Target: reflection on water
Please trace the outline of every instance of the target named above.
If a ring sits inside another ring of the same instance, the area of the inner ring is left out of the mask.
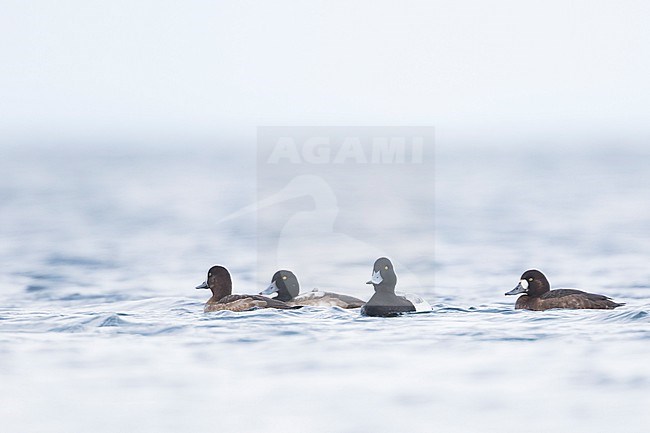
[[[413,272],[430,274],[435,284],[413,289],[402,279],[403,289],[421,294],[435,307],[433,313],[390,319],[360,317],[356,311],[320,308],[305,310],[202,313],[203,293],[193,289],[211,264],[220,263],[232,270],[235,291],[256,293],[271,275],[256,275],[257,228],[254,213],[221,224],[219,220],[256,201],[255,162],[246,152],[225,156],[222,150],[202,149],[159,155],[130,151],[120,155],[91,150],[5,151],[0,160],[0,260],[0,380],[3,385],[0,414],[7,431],[132,431],[243,431],[431,431],[568,431],[619,430],[624,419],[626,431],[643,432],[650,426],[649,301],[650,216],[648,155],[619,152],[498,152],[440,151],[436,158],[434,257],[422,257],[431,248],[414,240],[431,238],[417,223],[382,234],[386,241],[400,246],[397,260],[412,266]],[[530,266],[542,269],[555,287],[579,287],[610,296],[628,305],[612,311],[513,311],[514,299],[502,296]],[[334,244],[321,244],[330,260],[320,264],[340,283],[335,288],[363,298],[371,296],[365,283],[374,262],[350,261]],[[431,191],[411,191],[429,185],[409,185],[411,206],[427,206]],[[309,258],[314,245],[293,243],[294,254]]]

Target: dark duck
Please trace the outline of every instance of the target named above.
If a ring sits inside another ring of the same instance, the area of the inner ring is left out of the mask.
[[[549,282],[543,273],[538,270],[527,270],[521,277],[518,285],[512,290],[504,294],[507,295],[513,295],[522,294],[517,300],[515,305],[515,309],[525,309],[529,310],[542,311],[550,309],[613,309],[625,304],[612,301],[609,297],[602,295],[589,293],[574,289],[560,289],[552,290]]]
[[[395,294],[395,289],[397,281],[397,277],[391,261],[387,258],[380,258],[376,260],[373,268],[372,279],[366,283],[373,285],[375,292],[368,302],[361,308],[361,314],[368,316],[391,317],[410,312],[424,312],[431,311],[431,306],[423,299],[415,295],[409,295],[399,296]]]
[[[260,308],[293,309],[302,307],[289,305],[281,301],[258,295],[244,295],[232,294],[232,282],[230,274],[226,268],[217,265],[212,267],[208,272],[206,281],[195,288],[198,289],[210,289],[212,293],[212,297],[207,301],[204,308],[204,312],[209,312],[225,310],[234,311],[245,311]]]
[[[359,299],[346,295],[323,291],[316,289],[308,293],[300,294],[300,286],[297,278],[294,273],[288,270],[279,270],[273,276],[270,284],[267,289],[260,293],[262,295],[268,295],[277,294],[273,299],[285,302],[290,305],[301,306],[313,306],[336,307],[347,309],[358,308],[363,306],[365,302]]]

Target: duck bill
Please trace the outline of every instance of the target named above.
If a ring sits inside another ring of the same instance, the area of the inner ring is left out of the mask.
[[[206,281],[201,284],[195,287],[195,289],[209,289],[209,287],[207,283],[207,281]]]
[[[272,282],[266,289],[261,292],[260,291],[260,295],[264,295],[269,296],[275,294],[277,294],[279,290],[275,282]]]
[[[381,276],[380,271],[375,271],[377,272],[373,272],[373,274],[371,280],[367,281],[366,284],[372,284],[377,285],[382,283],[383,282],[383,278]]]
[[[528,282],[524,280],[520,280],[519,284],[513,289],[505,294],[506,296],[511,295],[515,295],[525,293],[527,293],[528,286]]]

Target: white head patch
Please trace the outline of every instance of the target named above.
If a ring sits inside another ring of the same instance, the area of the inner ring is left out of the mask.
[[[374,271],[372,275],[371,282],[374,284],[379,284],[383,282],[383,278],[381,276],[380,271]]]
[[[265,295],[271,297],[271,298],[279,296],[278,295],[278,293],[279,289],[276,284],[274,280],[265,290],[260,293],[261,295]]]
[[[529,284],[527,280],[523,279],[522,278],[519,282],[519,284],[524,288],[522,289],[527,290],[529,286]]]

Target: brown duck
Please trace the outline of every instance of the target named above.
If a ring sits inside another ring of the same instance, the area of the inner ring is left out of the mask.
[[[516,300],[515,309],[523,309],[540,311],[559,308],[564,309],[613,309],[625,304],[615,302],[606,296],[584,292],[579,290],[571,289],[562,289],[550,290],[550,284],[542,272],[535,270],[527,270],[521,277],[518,285],[512,290],[504,294],[511,295],[523,294]]]

